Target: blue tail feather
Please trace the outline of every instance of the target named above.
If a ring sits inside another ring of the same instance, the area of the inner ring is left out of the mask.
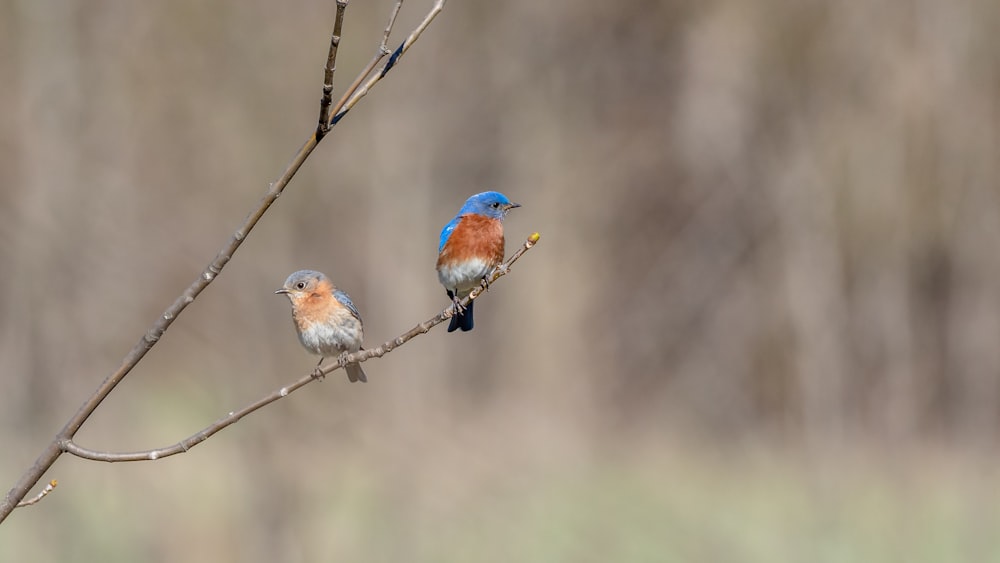
[[[452,332],[459,328],[464,332],[472,330],[474,326],[473,319],[473,311],[474,301],[470,301],[466,306],[464,311],[452,317],[448,328],[448,332]]]

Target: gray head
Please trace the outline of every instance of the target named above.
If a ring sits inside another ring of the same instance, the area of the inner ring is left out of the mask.
[[[276,294],[287,294],[291,299],[299,298],[322,292],[333,292],[333,287],[332,282],[321,272],[310,270],[301,270],[293,273],[288,277],[281,288],[275,291]]]

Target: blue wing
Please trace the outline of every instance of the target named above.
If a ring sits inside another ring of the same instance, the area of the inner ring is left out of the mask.
[[[351,300],[349,296],[344,292],[338,289],[334,291],[333,295],[338,301],[349,309],[353,315],[355,317],[359,320],[361,320],[360,314],[358,310]]]
[[[448,239],[461,220],[461,215],[457,215],[441,230],[439,241],[439,254],[443,249]]]

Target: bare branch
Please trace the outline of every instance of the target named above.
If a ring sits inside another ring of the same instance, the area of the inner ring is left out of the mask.
[[[388,51],[388,40],[395,23],[397,17],[402,7],[403,0],[398,0],[396,4],[391,12],[389,20],[385,29],[382,41],[380,46],[382,51]]]
[[[345,96],[350,95],[346,102],[338,105],[334,112],[332,123],[336,123],[360,101],[371,89],[378,82],[391,70],[402,56],[419,38],[424,31],[443,9],[446,0],[437,0],[422,22],[412,32],[407,38],[391,55],[381,70],[370,78],[354,92],[349,91]],[[386,51],[381,50],[383,54],[373,61],[376,65]]]
[[[301,377],[293,383],[276,390],[264,397],[237,411],[232,411],[200,431],[170,446],[149,450],[119,453],[87,449],[77,444],[70,438],[63,439],[59,443],[61,450],[88,460],[111,462],[152,461],[186,452],[223,429],[237,422],[247,415],[290,394],[317,379],[345,366],[349,363],[362,362],[372,358],[381,357],[404,344],[418,335],[427,333],[430,329],[453,316],[453,307],[449,305],[445,310],[409,330],[377,347],[360,351],[341,357],[339,361],[328,365],[322,369],[320,377],[316,371]],[[541,236],[537,232],[528,237],[522,246],[508,259],[494,270],[487,284],[491,284],[509,272],[512,264],[537,243]],[[475,289],[461,302],[464,306],[484,292],[487,282]]]
[[[314,131],[292,158],[278,179],[273,182],[256,207],[248,215],[215,257],[189,286],[160,316],[144,334],[123,359],[118,369],[107,377],[75,413],[0,502],[0,524],[4,521],[29,491],[67,448],[75,434],[109,394],[143,358],[176,319],[221,272],[264,214],[276,200],[324,136]],[[412,43],[442,9],[445,0],[438,0],[420,25],[411,34],[406,43]],[[336,125],[344,113],[339,111],[343,103],[339,103],[330,111],[336,115],[330,121],[331,126]],[[371,71],[368,67],[354,80],[354,84],[360,84]],[[399,9],[398,0],[390,21],[390,29]],[[349,103],[352,108],[358,101],[351,97]],[[338,4],[338,21],[342,21]],[[373,83],[365,85],[366,93]],[[353,92],[357,86],[353,86],[348,92]],[[394,54],[391,63],[399,56]]]
[[[374,56],[364,68],[357,76],[333,108],[332,113],[334,116],[331,124],[336,124],[343,116],[341,110],[347,102],[354,94],[362,83],[375,68],[382,59],[390,54],[387,43],[397,17],[402,5],[403,0],[397,0],[397,2],[392,10],[384,32],[382,40]]]
[[[327,62],[324,71],[324,81],[323,85],[318,126],[315,136],[318,142],[330,130],[330,108],[332,101],[333,84],[334,74],[336,70],[336,59],[340,42],[343,22],[348,0],[337,0],[336,15]]]
[[[20,501],[15,508],[19,508],[27,506],[34,505],[51,492],[58,486],[58,480],[53,479],[40,491],[34,497]]]
[[[372,358],[381,357],[402,345],[416,336],[425,333],[438,324],[451,318],[454,314],[454,306],[449,306],[437,315],[415,326],[408,331],[395,338],[390,340],[375,348],[367,349],[352,353],[343,357],[343,364],[332,364],[322,369],[322,374],[326,375],[340,368],[349,363],[362,362]],[[512,256],[495,268],[488,280],[472,291],[468,297],[460,301],[461,305],[466,306],[473,300],[479,297],[486,291],[486,287],[510,272],[510,266],[539,241],[540,237],[539,233],[532,233]]]

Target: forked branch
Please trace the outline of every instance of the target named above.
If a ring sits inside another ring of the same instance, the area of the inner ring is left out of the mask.
[[[320,109],[320,113],[317,130],[315,135],[318,142],[330,130],[330,108],[332,101],[332,94],[334,86],[333,80],[336,69],[336,60],[340,42],[344,16],[348,2],[348,0],[337,0],[336,14],[327,61],[324,70],[324,78]],[[395,16],[394,14],[387,29],[391,29]]]
[[[0,502],[0,523],[15,509],[61,454],[69,450],[73,437],[108,395],[143,358],[178,317],[222,271],[264,214],[276,200],[330,128],[338,123],[346,111],[344,107],[352,108],[360,97],[357,89],[364,82],[365,93],[378,80],[365,82],[375,65],[385,57],[388,50],[385,46],[401,6],[402,0],[396,1],[378,51],[372,62],[355,79],[337,104],[331,107],[333,78],[340,33],[347,1],[338,1],[330,48],[324,73],[323,97],[320,104],[321,123],[295,154],[277,180],[271,183],[265,194],[211,261],[197,277],[155,321],[123,359],[118,369],[109,375],[80,407]],[[430,11],[392,56],[379,75],[384,75],[406,49],[416,40],[443,9],[446,0],[436,0]],[[46,490],[37,495],[37,499],[45,498]],[[328,97],[326,84],[330,85]]]

